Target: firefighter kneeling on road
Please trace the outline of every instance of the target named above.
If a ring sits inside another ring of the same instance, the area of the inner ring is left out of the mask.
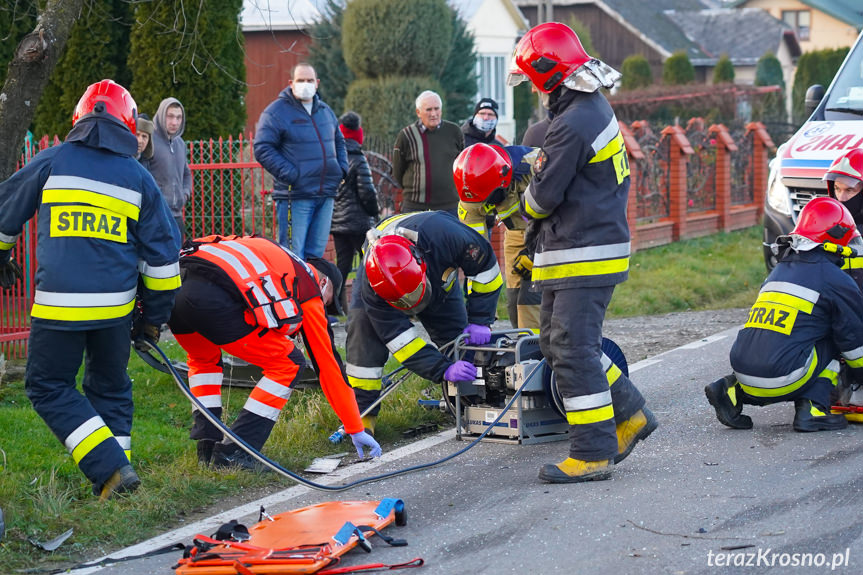
[[[505,226],[504,247],[507,305],[511,322],[514,328],[526,328],[539,332],[541,293],[531,287],[532,251],[525,246],[526,221],[519,211],[520,198],[533,176],[533,164],[540,149],[523,146],[509,146],[505,148],[480,143],[465,148],[459,155],[453,165],[455,185],[460,198],[458,210],[459,219],[486,237],[486,215],[493,215]]]
[[[496,258],[489,242],[475,231],[460,222],[451,214],[439,210],[398,215],[384,220],[367,233],[368,242],[364,248],[364,260],[353,286],[347,326],[347,375],[362,411],[371,406],[380,395],[383,370],[390,353],[409,370],[431,381],[473,381],[476,377],[476,367],[468,361],[447,359],[437,348],[465,333],[469,334],[467,344],[483,345],[489,342],[502,280]],[[459,283],[459,268],[473,282],[466,304]],[[378,407],[362,419],[365,427],[373,433]],[[412,323],[414,318],[422,323],[433,343],[424,341]]]
[[[742,404],[766,405],[784,401],[794,401],[796,411],[793,423],[794,431],[807,432],[843,429],[848,423],[843,416],[830,413],[830,396],[836,385],[840,366],[839,358],[844,358],[850,380],[863,380],[863,298],[854,280],[840,269],[844,257],[863,246],[851,213],[834,198],[818,197],[806,204],[790,236],[781,237],[777,248],[784,250],[777,265],[764,282],[744,328],[740,331],[730,353],[730,361],[734,373],[706,386],[705,393],[720,422],[734,429],[751,429],[753,424],[750,417],[742,414]]]
[[[369,448],[371,457],[381,456],[381,448],[371,436],[364,432],[355,398],[345,379],[328,324],[325,307],[334,294],[327,278],[275,242],[259,237],[209,236],[194,240],[182,253],[180,266],[184,279],[169,324],[178,342],[188,354],[189,384],[192,392],[213,415],[221,418],[222,350],[262,369],[263,373],[231,428],[236,435],[258,451],[263,447],[292,391],[291,387],[305,367],[304,355],[289,338],[301,333],[327,399],[351,437],[360,457],[364,457],[364,448]],[[199,462],[220,467],[236,465],[249,470],[259,471],[266,468],[239,447],[195,409],[191,438],[196,441]]]
[[[133,414],[132,382],[126,372],[130,348],[130,330],[139,277],[143,285],[139,294],[144,310],[135,327],[135,336],[158,340],[160,325],[168,318],[180,277],[177,263],[180,239],[171,215],[152,176],[137,162],[136,105],[128,90],[108,79],[89,86],[75,108],[72,128],[63,144],[44,150],[0,186],[0,285],[7,289],[21,270],[8,258],[23,224],[38,212],[38,261],[25,389],[36,411],[62,443],[101,499],[136,489],[141,482],[130,463]],[[77,389],[76,377],[84,355],[86,359],[80,393]]]

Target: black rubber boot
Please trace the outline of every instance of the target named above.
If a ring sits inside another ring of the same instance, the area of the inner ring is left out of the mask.
[[[197,459],[199,463],[205,466],[209,466],[212,459],[214,448],[216,442],[213,440],[203,439],[197,441],[196,449],[197,453]]]
[[[234,444],[225,444],[220,442],[215,444],[212,455],[212,466],[215,468],[224,468],[237,467],[249,471],[259,473],[271,472],[271,470],[262,463]]]
[[[101,488],[99,496],[99,501],[104,501],[113,497],[115,494],[128,493],[135,491],[140,485],[140,480],[131,465],[125,465],[114,472]]]
[[[742,403],[738,396],[739,388],[735,377],[732,373],[705,386],[705,394],[709,402],[714,408],[719,421],[730,428],[739,429],[751,429],[753,425],[751,418],[742,414]]]
[[[824,408],[814,403],[808,399],[797,399],[795,402],[796,413],[793,423],[793,430],[800,432],[809,432],[839,430],[846,428],[848,424],[847,420],[842,414],[831,414],[829,409]]]

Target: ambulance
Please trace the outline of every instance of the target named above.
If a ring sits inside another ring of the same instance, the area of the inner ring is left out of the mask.
[[[814,197],[827,194],[826,184],[820,180],[834,159],[852,149],[863,148],[863,33],[861,33],[827,90],[817,84],[806,91],[807,109],[815,108],[808,120],[789,141],[781,145],[770,165],[764,212],[764,256],[768,271],[776,265],[776,259],[768,247],[777,237],[791,232],[804,205]]]

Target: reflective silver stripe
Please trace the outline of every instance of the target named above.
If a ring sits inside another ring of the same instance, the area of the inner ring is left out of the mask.
[[[526,189],[523,195],[526,203],[530,209],[534,212],[538,214],[546,214],[550,213],[539,205],[533,196],[532,185],[533,184],[529,184]]]
[[[161,266],[151,266],[142,260],[139,260],[138,267],[140,273],[151,278],[164,279],[171,278],[179,275],[180,273],[179,263],[177,262]]]
[[[265,276],[261,277],[261,282],[264,289],[273,301],[277,301],[281,299],[281,296],[276,289],[273,281],[270,275]]]
[[[250,277],[250,275],[237,257],[221,249],[216,248],[210,245],[199,246],[199,249],[216,257],[223,261],[234,269],[239,275],[241,279],[246,279]]]
[[[386,343],[386,346],[391,353],[395,353],[415,339],[419,337],[419,333],[415,327],[411,327],[390,341]]]
[[[134,190],[86,178],[75,176],[52,176],[47,179],[43,189],[72,189],[90,191],[115,198],[131,204],[139,208],[141,207],[142,199],[142,194]]]
[[[824,371],[830,371],[836,374],[840,373],[841,367],[841,363],[837,360],[832,360],[825,369]]]
[[[34,301],[36,304],[56,307],[104,307],[117,306],[127,304],[135,298],[136,292],[136,288],[122,292],[98,293],[73,293],[51,292],[36,290]]]
[[[840,353],[844,358],[852,361],[858,359],[863,358],[863,346],[861,346],[852,350]]]
[[[563,398],[564,407],[567,412],[576,411],[581,411],[606,406],[612,403],[611,393],[610,389],[603,392],[583,396]]]
[[[4,233],[0,233],[0,243],[5,243],[12,244],[16,243],[17,239],[20,235],[20,233],[12,236],[3,234]]]
[[[603,352],[601,358],[601,363],[603,371],[607,371],[611,367],[613,363],[611,359]]]
[[[545,266],[576,262],[615,259],[626,257],[630,256],[630,242],[623,243],[581,247],[541,252],[537,252],[534,262],[534,266]]]
[[[596,138],[591,145],[591,146],[595,155],[614,139],[615,139],[619,131],[619,126],[616,119],[613,115],[610,122]]]
[[[298,310],[296,305],[293,300],[285,300],[278,302],[278,304],[287,318],[293,317],[298,314]]]
[[[785,293],[799,297],[814,304],[819,300],[820,293],[814,290],[789,282],[771,281],[762,286],[760,293],[769,291]]]
[[[244,405],[243,409],[267,419],[274,421],[276,421],[281,410],[265,404],[250,397]]]
[[[810,368],[813,361],[815,361],[815,350],[813,349],[803,366],[786,375],[772,378],[759,377],[743,374],[735,371],[738,381],[747,386],[768,389],[775,389],[787,386],[798,381],[805,376]]]
[[[364,367],[348,363],[346,365],[346,371],[349,376],[361,379],[378,379],[382,377],[383,373],[383,367]]]
[[[256,384],[257,387],[270,394],[287,400],[290,396],[292,392],[291,387],[275,381],[267,377],[262,377]]]
[[[131,436],[118,436],[114,436],[121,448],[125,451],[131,450]]]
[[[491,282],[495,279],[500,275],[500,268],[496,262],[493,267],[474,276],[468,276],[470,280],[477,282],[481,284],[487,284]]]
[[[236,241],[228,241],[226,242],[221,242],[222,245],[229,247],[243,254],[252,265],[256,273],[261,274],[268,271],[267,267],[259,257],[246,246]]]
[[[94,416],[87,420],[80,425],[66,437],[64,444],[68,451],[71,453],[79,443],[91,435],[96,430],[106,426],[104,420],[99,416]]]
[[[212,373],[201,373],[193,375],[189,377],[189,387],[194,388],[198,386],[213,385],[222,385],[223,376],[222,372],[214,372]]]

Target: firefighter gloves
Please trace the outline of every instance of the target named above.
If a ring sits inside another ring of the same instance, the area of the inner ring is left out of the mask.
[[[460,381],[472,381],[476,379],[476,367],[471,363],[460,359],[445,370],[444,377],[447,381],[455,382]]]
[[[469,324],[462,332],[469,335],[465,342],[470,345],[484,345],[490,342],[491,336],[491,330],[489,326],[474,324]]]
[[[158,343],[160,335],[160,327],[147,323],[142,320],[138,320],[133,324],[131,337],[136,349],[143,351],[149,351],[148,343],[155,345]]]
[[[16,283],[22,279],[23,275],[22,270],[18,263],[11,259],[9,259],[0,263],[0,285],[3,289],[10,290]]]
[[[533,262],[526,248],[519,252],[513,262],[513,272],[517,274],[527,281],[530,281],[533,267]]]
[[[352,441],[357,451],[358,456],[361,460],[365,458],[364,447],[370,447],[369,456],[373,458],[380,457],[382,454],[382,450],[380,446],[374,438],[368,433],[363,431],[357,433],[351,434]]]

